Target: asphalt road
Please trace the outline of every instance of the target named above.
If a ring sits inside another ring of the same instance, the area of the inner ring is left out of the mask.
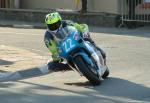
[[[150,64],[150,32],[149,27],[145,28],[141,28],[132,30],[111,28],[98,28],[94,27],[96,28],[91,28],[92,33],[91,35],[95,42],[106,51],[107,55],[108,65],[110,69],[110,75],[108,79],[104,80],[102,84],[99,86],[94,87],[90,84],[87,81],[84,77],[80,77],[77,73],[73,71],[52,73],[44,76],[27,79],[14,82],[10,82],[0,83],[0,103],[61,103],[59,102],[68,103],[142,103],[150,103],[150,68],[149,70]],[[0,44],[3,45],[11,46],[19,48],[28,50],[42,56],[47,56],[48,52],[44,45],[43,41],[43,37],[44,29],[27,29],[5,28],[0,28]]]

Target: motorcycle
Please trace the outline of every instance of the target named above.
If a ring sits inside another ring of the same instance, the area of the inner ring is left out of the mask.
[[[69,65],[72,69],[77,71],[81,76],[85,76],[93,85],[99,85],[103,79],[105,79],[109,74],[109,70],[105,64],[102,56],[99,50],[93,45],[89,42],[84,40],[83,39],[80,34],[75,28],[71,26],[66,27],[66,28],[67,34],[66,32],[64,33],[68,36],[64,36],[63,40],[60,40],[58,43],[58,52],[60,57],[66,60]]]

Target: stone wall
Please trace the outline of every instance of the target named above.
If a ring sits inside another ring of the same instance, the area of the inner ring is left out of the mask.
[[[59,11],[62,16],[63,19],[67,19],[75,21],[75,22],[86,23],[89,25],[95,26],[110,27],[114,27],[116,24],[116,19],[118,15],[105,13],[92,13],[80,14],[79,12],[67,11]],[[35,10],[31,10],[15,9],[0,9],[0,20],[11,21],[11,20],[14,21],[33,22],[31,23],[44,23],[44,19],[46,14],[50,12],[49,11]]]

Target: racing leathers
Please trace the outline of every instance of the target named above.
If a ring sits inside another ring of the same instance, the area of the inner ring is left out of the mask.
[[[52,62],[51,60],[48,64],[49,69],[53,71],[67,70],[71,68],[67,65],[69,64],[66,64],[62,63],[62,59],[59,56],[57,48],[57,42],[56,37],[60,39],[60,38],[57,34],[57,33],[55,34],[47,29],[45,33],[44,39],[46,47],[48,48],[52,55]],[[65,28],[67,26],[74,26],[80,33],[84,40],[86,40],[90,42],[98,48],[102,54],[102,55],[104,59],[106,58],[105,53],[104,51],[96,46],[94,42],[91,38],[89,34],[89,30],[87,25],[86,24],[82,24],[74,23],[73,21],[65,20],[60,21],[62,22],[62,28]]]

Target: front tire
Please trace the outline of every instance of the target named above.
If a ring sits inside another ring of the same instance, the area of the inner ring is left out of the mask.
[[[94,85],[99,85],[101,83],[101,79],[99,78],[98,74],[95,68],[92,68],[92,67],[87,64],[89,63],[86,63],[84,59],[80,56],[76,56],[78,57],[75,57],[74,61],[79,70],[83,73],[84,76]],[[96,72],[92,72],[95,70]]]

